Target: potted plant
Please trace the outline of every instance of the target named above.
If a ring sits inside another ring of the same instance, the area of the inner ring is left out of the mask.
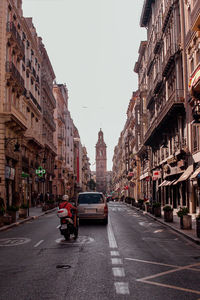
[[[164,221],[167,222],[173,222],[173,209],[170,205],[166,205],[163,207],[164,215]]]
[[[138,199],[138,206],[141,210],[144,202],[144,200],[143,199]]]
[[[149,201],[146,201],[145,204],[145,211],[148,212],[148,209],[150,205]]]
[[[19,207],[14,205],[10,205],[12,206],[7,206],[7,214],[12,217],[12,222],[16,222],[16,213],[19,209]]]
[[[180,225],[181,229],[192,229],[192,219],[190,215],[188,215],[189,213],[189,211],[187,207],[180,207],[179,211],[177,213],[178,217],[180,217]]]
[[[154,202],[153,205],[153,210],[155,217],[161,217],[161,203],[159,202]]]
[[[26,218],[27,217],[27,213],[28,211],[29,205],[25,203],[23,203],[20,205],[19,212],[19,218]]]
[[[196,217],[196,233],[198,238],[200,238],[200,212]]]
[[[0,227],[4,225],[4,215],[5,211],[4,207],[0,207]]]

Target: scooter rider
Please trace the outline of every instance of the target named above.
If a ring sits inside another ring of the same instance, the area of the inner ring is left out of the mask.
[[[59,205],[59,209],[66,208],[68,212],[68,216],[71,218],[75,220],[74,221],[74,227],[76,227],[76,220],[77,208],[70,203],[69,202],[69,196],[65,194],[64,196],[63,194],[62,201]],[[71,210],[74,210],[75,214],[75,217],[73,218],[73,216]]]

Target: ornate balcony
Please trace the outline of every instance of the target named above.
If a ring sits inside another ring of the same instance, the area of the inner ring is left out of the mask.
[[[64,140],[64,134],[62,133],[58,133],[58,137],[57,135],[58,139],[63,140]]]
[[[147,102],[146,103],[148,109],[150,105],[154,99],[154,95],[152,91],[152,89],[151,89],[148,94],[147,98]]]
[[[165,0],[166,5],[165,7],[165,11],[163,15],[163,23],[162,32],[165,32],[165,30],[167,26],[168,22],[170,18],[171,13],[173,9],[173,0]]]
[[[23,58],[25,54],[25,48],[20,36],[13,22],[7,22],[7,32],[8,40],[10,45],[14,46],[15,49],[18,53],[19,58]]]
[[[174,61],[175,55],[179,50],[179,48],[177,44],[173,43],[168,47],[167,52],[164,58],[163,65],[162,73],[163,77],[166,77],[170,69],[170,68]]]
[[[26,59],[26,66],[29,71],[33,70],[32,69],[31,63],[30,59]]]
[[[54,132],[56,129],[56,125],[53,118],[53,114],[52,116],[51,113],[49,111],[45,110],[44,111],[43,113],[45,121],[47,122]]]
[[[31,92],[29,92],[30,96],[30,98],[34,104],[40,112],[42,111],[41,107],[36,99]]]
[[[144,142],[145,145],[151,145],[153,137],[159,129],[163,127],[167,124],[168,120],[168,117],[170,117],[174,114],[175,115],[178,113],[183,113],[184,111],[184,92],[185,91],[176,89],[176,91],[175,89],[159,111],[157,112],[157,116],[151,119],[153,120],[145,135]]]
[[[13,89],[17,89],[16,90],[19,95],[22,95],[24,91],[24,80],[17,69],[13,63],[14,62],[6,62],[6,74],[7,84],[13,87]]]
[[[163,81],[162,75],[159,71],[156,75],[155,79],[154,80],[153,89],[153,93],[156,94],[158,93],[162,85]]]
[[[154,54],[157,54],[160,48],[162,41],[162,32],[161,31],[157,33],[156,34],[154,46],[154,49],[153,50]]]
[[[56,101],[52,92],[52,89],[46,79],[43,77],[41,81],[42,82],[42,86],[45,90],[48,96],[48,98],[51,102],[53,106],[53,108],[56,108]]]
[[[147,68],[147,76],[148,76],[150,72],[153,65],[154,59],[154,53],[151,52],[151,53],[148,59]]]

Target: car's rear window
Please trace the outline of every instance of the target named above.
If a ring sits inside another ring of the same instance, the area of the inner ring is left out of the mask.
[[[82,194],[78,196],[78,203],[81,204],[92,204],[103,203],[103,196],[100,194]]]

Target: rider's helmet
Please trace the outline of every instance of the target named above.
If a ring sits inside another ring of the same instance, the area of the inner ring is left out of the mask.
[[[68,201],[69,200],[69,196],[65,194],[64,196],[63,194],[62,200],[64,201]]]

